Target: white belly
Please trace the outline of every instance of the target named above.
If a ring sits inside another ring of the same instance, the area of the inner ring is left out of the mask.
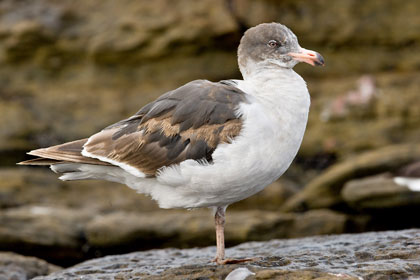
[[[213,164],[200,164],[193,160],[187,160],[179,165],[166,168],[159,174],[158,179],[160,187],[154,186],[151,191],[152,197],[157,200],[160,206],[164,208],[189,208],[219,206],[225,206],[248,197],[260,191],[279,177],[285,172],[294,158],[300,146],[306,126],[309,106],[309,97],[302,108],[288,109],[284,102],[280,107],[275,105],[267,107],[258,102],[242,105],[241,109],[244,121],[240,135],[231,143],[222,144],[213,152]]]

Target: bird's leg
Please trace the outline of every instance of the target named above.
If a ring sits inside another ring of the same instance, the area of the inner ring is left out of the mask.
[[[225,247],[224,234],[225,216],[225,212],[226,208],[224,207],[217,207],[217,209],[215,213],[215,218],[216,238],[217,250],[216,257],[214,261],[220,264],[220,262],[224,260],[225,254]]]
[[[217,251],[215,259],[213,261],[220,265],[221,264],[233,264],[257,260],[255,259],[225,259],[225,248],[224,233],[225,219],[225,215],[226,207],[217,207],[215,214],[215,219],[216,237]]]

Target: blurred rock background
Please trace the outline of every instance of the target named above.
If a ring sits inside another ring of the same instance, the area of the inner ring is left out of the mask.
[[[242,33],[248,28],[262,22],[280,22],[290,27],[300,39],[301,46],[321,52],[326,60],[326,67],[316,69],[306,65],[299,65],[294,69],[306,79],[312,98],[310,118],[302,147],[292,167],[283,177],[258,195],[231,206],[228,214],[226,238],[228,246],[249,240],[264,240],[323,234],[420,227],[420,221],[412,214],[420,209],[420,192],[394,182],[394,176],[404,173],[420,159],[420,2],[413,0],[345,0],[341,1],[267,0],[182,0],[130,1],[77,0],[71,1],[41,0],[1,0],[0,8],[0,250],[40,257],[58,265],[67,266],[95,256],[161,247],[185,247],[213,245],[215,237],[210,210],[187,211],[161,210],[148,198],[135,194],[124,186],[106,182],[61,182],[48,169],[15,167],[15,163],[25,159],[28,150],[86,137],[112,123],[129,116],[161,94],[194,79],[204,78],[214,81],[231,78],[240,78],[236,60],[236,49]]]

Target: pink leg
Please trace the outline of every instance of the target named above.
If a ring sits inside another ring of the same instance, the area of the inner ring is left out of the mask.
[[[225,208],[223,207],[217,207],[217,209],[215,215],[215,220],[216,236],[217,252],[215,260],[218,264],[220,264],[219,262],[223,261],[225,256],[225,246],[224,235],[225,215]]]
[[[221,264],[232,264],[245,262],[250,261],[254,261],[257,259],[246,258],[248,259],[225,259],[225,244],[224,235],[225,217],[225,213],[226,207],[217,207],[215,214],[215,219],[216,237],[217,251],[215,259],[213,261],[220,265]]]

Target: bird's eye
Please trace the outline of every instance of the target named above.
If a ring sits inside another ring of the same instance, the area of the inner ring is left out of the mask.
[[[278,47],[280,44],[275,40],[271,40],[268,42],[268,46],[274,48],[274,47]]]

